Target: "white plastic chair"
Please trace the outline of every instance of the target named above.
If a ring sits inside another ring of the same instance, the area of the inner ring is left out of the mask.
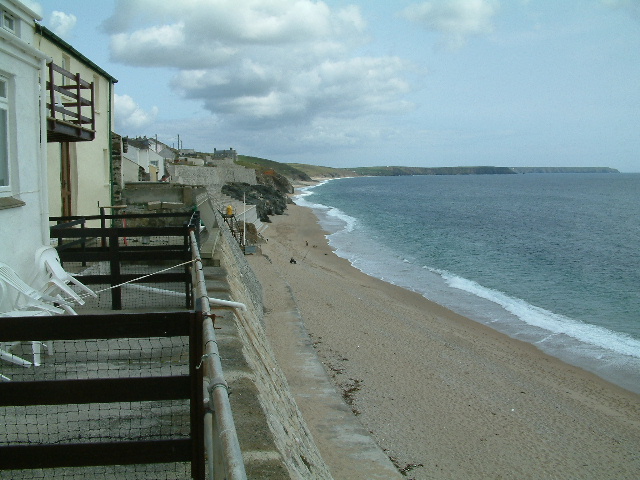
[[[45,272],[47,284],[43,290],[51,294],[56,288],[66,294],[68,298],[73,298],[78,304],[82,305],[86,302],[70,287],[70,284],[75,285],[90,296],[97,297],[96,293],[79,281],[76,277],[69,273],[62,267],[59,256],[54,247],[46,246],[37,250],[35,255],[36,261],[36,266],[39,270],[39,273]]]
[[[0,343],[0,357],[1,359],[20,366],[28,367],[41,365],[41,346],[44,345],[47,349],[50,356],[52,353],[50,346],[39,341],[32,341],[31,344],[32,348],[33,362],[30,362],[14,354],[9,351],[21,342],[4,342]],[[38,316],[49,315],[48,312],[41,310],[15,310],[13,311],[0,313],[0,317],[17,317]]]
[[[7,265],[0,262],[0,305],[3,309],[10,308],[9,312],[0,310],[0,317],[33,316],[50,315],[54,313],[64,313],[64,310],[44,302],[40,300],[54,301],[66,308],[70,308],[62,298],[55,298],[40,293],[28,285]],[[41,345],[47,346],[48,353],[52,354],[51,344],[46,345],[38,341],[31,341],[33,362],[24,359],[9,351],[21,342],[0,342],[0,359],[24,367],[37,366],[41,365]],[[18,294],[14,297],[10,294],[8,286],[12,287]],[[0,381],[11,381],[4,375],[0,374]],[[22,308],[19,307],[22,302]]]
[[[16,317],[37,316],[68,313],[73,315],[77,315],[68,300],[63,299],[61,295],[56,293],[54,296],[32,287],[22,280],[16,272],[8,265],[0,262],[0,317]],[[0,359],[25,367],[41,366],[41,346],[46,346],[49,354],[53,354],[51,342],[45,343],[38,341],[31,341],[33,359],[32,363],[9,351],[21,342],[6,342],[0,343]],[[52,285],[46,282],[42,289],[49,288],[53,285],[59,288],[58,283],[51,281]],[[60,274],[55,266],[55,260],[47,260],[47,264],[51,263],[55,272]],[[0,374],[0,381],[11,381],[4,375]],[[64,293],[71,289],[65,285]],[[60,265],[58,260],[59,269],[66,274]],[[11,293],[8,286],[16,291]],[[54,251],[56,260],[58,253]]]
[[[21,279],[13,269],[0,261],[0,281],[13,288],[20,294],[10,309],[15,310],[27,309],[32,307],[52,313],[61,314],[66,311],[54,306],[53,303],[69,306],[72,304],[60,297],[54,297],[37,290],[29,285]],[[1,294],[3,298],[9,294],[3,287]]]

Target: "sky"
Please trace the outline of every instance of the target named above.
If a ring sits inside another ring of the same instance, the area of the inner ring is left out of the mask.
[[[42,23],[114,77],[116,132],[124,136],[154,136],[168,144],[200,151],[234,148],[240,153],[285,162],[341,167],[385,165],[427,166],[608,166],[624,172],[640,172],[640,0],[324,0],[99,0],[22,0],[42,15]]]

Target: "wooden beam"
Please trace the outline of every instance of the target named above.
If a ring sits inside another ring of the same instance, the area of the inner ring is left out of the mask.
[[[71,404],[157,401],[166,400],[178,400],[190,398],[190,379],[188,375],[171,377],[148,377],[88,379],[12,382],[0,382],[0,406],[58,405]]]
[[[166,312],[122,314],[82,315],[30,317],[8,317],[0,318],[0,342],[62,340],[134,338],[189,336],[189,322],[194,313],[187,311],[180,312]]]
[[[81,467],[107,465],[124,465],[181,462],[190,462],[192,453],[191,439],[168,440],[74,444],[0,446],[0,470],[11,470],[44,468]]]

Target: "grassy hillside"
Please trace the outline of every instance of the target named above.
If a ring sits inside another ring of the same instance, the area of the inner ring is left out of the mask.
[[[321,167],[314,165],[307,165],[300,163],[288,163],[289,166],[301,171],[314,178],[322,177],[326,178],[367,176],[378,177],[389,177],[405,175],[480,175],[510,174],[515,173],[510,168],[504,167],[442,167],[436,168],[391,166],[383,167],[367,167],[341,168]]]
[[[358,167],[353,169],[358,175],[367,176],[394,176],[417,175],[466,175],[489,174],[514,174],[512,169],[505,167],[479,166],[463,167],[439,167],[435,168],[415,167],[391,166],[382,166],[378,167]]]
[[[353,169],[347,169],[327,167],[304,164],[291,163],[287,165],[303,172],[307,174],[308,176],[317,178],[319,177],[334,178],[339,177],[358,176]]]
[[[288,164],[296,169],[304,172],[311,177],[321,177],[330,178],[350,176],[395,176],[418,175],[459,175],[482,174],[512,174],[514,173],[510,168],[502,167],[480,166],[466,167],[442,167],[436,168],[391,166],[360,167],[350,168],[335,168],[301,164]]]
[[[298,180],[309,181],[312,179],[303,171],[298,169],[291,165],[270,160],[252,156],[238,155],[236,163],[245,167],[255,169],[262,173],[273,171],[293,180]]]
[[[243,157],[254,163],[241,163],[252,168],[270,168],[290,179],[297,180],[310,180],[310,178],[333,178],[359,176],[395,176],[418,175],[473,175],[496,174],[535,173],[619,173],[616,169],[604,167],[501,167],[488,166],[428,167],[382,166],[343,168],[337,168],[295,163],[286,164],[253,157]]]

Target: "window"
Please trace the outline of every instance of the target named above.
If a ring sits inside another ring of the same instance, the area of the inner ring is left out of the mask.
[[[3,77],[0,77],[0,191],[4,190],[8,190],[9,184],[9,120],[8,83],[7,79]]]
[[[16,35],[18,34],[17,29],[17,25],[15,19],[12,15],[7,12],[3,11],[2,14],[2,27]]]
[[[95,74],[93,75],[94,93],[94,97],[93,99],[95,112],[99,114],[100,106],[100,79],[99,75]]]
[[[71,58],[67,55],[63,54],[62,57],[62,62],[61,67],[68,72],[72,71],[71,70]],[[69,78],[65,75],[60,74],[61,76],[61,81],[62,79],[61,85],[69,85],[71,82]]]
[[[15,33],[16,29],[16,22],[14,18],[6,12],[2,12],[2,26],[8,30],[10,30]]]

